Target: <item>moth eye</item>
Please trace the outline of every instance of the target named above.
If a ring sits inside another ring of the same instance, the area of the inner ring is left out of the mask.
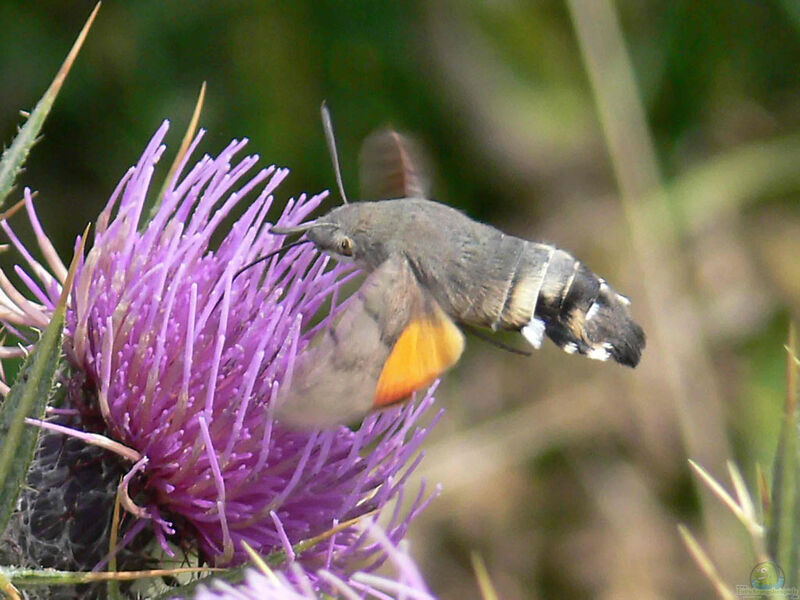
[[[352,239],[345,237],[339,243],[339,253],[345,256],[352,256],[353,252],[352,243]]]

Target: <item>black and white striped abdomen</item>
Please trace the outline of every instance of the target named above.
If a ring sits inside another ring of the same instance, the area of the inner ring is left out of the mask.
[[[631,319],[628,308],[630,301],[618,293],[605,281],[568,253],[547,244],[525,242],[509,284],[501,313],[494,324],[495,328],[518,329],[534,347],[540,347],[545,334],[567,353],[576,353],[600,360],[612,358],[619,363],[633,367],[638,363],[645,344],[645,337],[641,327]]]

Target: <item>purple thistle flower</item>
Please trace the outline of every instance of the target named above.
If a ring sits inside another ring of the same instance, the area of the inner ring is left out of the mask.
[[[365,530],[386,555],[395,573],[393,577],[357,571],[344,580],[328,570],[321,569],[312,575],[295,563],[284,571],[273,571],[264,566],[261,571],[254,568],[246,570],[244,583],[235,585],[219,579],[209,587],[201,586],[194,600],[316,600],[321,592],[340,598],[375,598],[381,600],[401,599],[416,600],[435,600],[417,567],[403,546],[398,547],[374,524]]]
[[[405,515],[399,512],[405,481],[421,459],[418,449],[428,429],[417,423],[434,402],[430,393],[420,402],[369,416],[356,432],[346,428],[306,432],[285,430],[271,416],[273,401],[296,356],[333,317],[308,326],[328,301],[335,305],[338,286],[350,275],[345,267],[328,268],[328,259],[306,244],[235,275],[241,267],[280,246],[283,238],[267,233],[272,194],[289,171],[272,167],[250,174],[258,157],[235,158],[247,141],[232,141],[218,157],[203,156],[182,179],[174,177],[151,221],[142,222],[149,188],[169,124],[163,123],[137,164],[126,173],[96,223],[93,245],[79,269],[67,317],[65,352],[74,370],[68,383],[68,405],[80,413],[85,430],[102,433],[130,450],[127,455],[138,460],[123,482],[129,512],[151,521],[161,543],[178,528],[181,537],[195,539],[202,556],[215,565],[243,562],[242,540],[263,555],[283,548],[292,561],[292,545],[398,500],[386,528],[388,538],[396,543],[427,502],[422,489]],[[0,318],[7,329],[31,343],[30,329],[44,328],[56,303],[66,270],[39,224],[28,190],[25,194],[28,215],[49,270],[33,258],[4,221],[2,226],[29,266],[15,270],[36,301],[29,300],[0,275]],[[301,555],[305,568],[333,570],[343,576],[355,569],[369,570],[384,560],[380,545],[366,543],[364,534],[351,527]],[[325,198],[322,194],[289,202],[277,222],[284,227],[299,224]],[[251,194],[257,194],[215,250],[210,250],[211,239],[239,203]],[[201,132],[183,160],[179,174],[202,136]],[[0,348],[1,356],[14,356],[19,348]]]

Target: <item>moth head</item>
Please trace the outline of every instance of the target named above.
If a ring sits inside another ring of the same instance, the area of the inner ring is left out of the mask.
[[[318,223],[319,226],[311,229],[307,232],[307,236],[319,249],[334,255],[338,258],[352,259],[356,251],[356,244],[353,237],[345,230],[340,226],[334,223]]]
[[[356,205],[344,205],[313,221],[291,228],[273,228],[272,233],[285,234],[305,233],[307,239],[316,245],[319,249],[328,253],[339,260],[352,260],[358,263],[363,263],[369,250],[364,231],[357,226],[358,219],[351,208]]]

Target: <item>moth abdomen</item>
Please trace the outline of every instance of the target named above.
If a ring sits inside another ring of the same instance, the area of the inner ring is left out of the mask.
[[[611,358],[624,365],[635,366],[638,362],[645,343],[644,331],[630,317],[627,298],[619,294],[604,280],[567,252],[546,244],[526,242],[523,252],[516,260],[499,317],[491,326],[498,328],[519,330],[534,347],[540,347],[545,334],[567,353],[575,353],[599,360]]]
[[[613,358],[616,362],[633,367],[638,363],[645,344],[645,338],[642,328],[633,321],[629,313],[629,300],[615,291],[608,283],[566,252],[556,249],[548,266],[534,314],[534,319],[539,319],[544,325],[544,332],[551,340],[568,353],[577,353],[598,360]]]

